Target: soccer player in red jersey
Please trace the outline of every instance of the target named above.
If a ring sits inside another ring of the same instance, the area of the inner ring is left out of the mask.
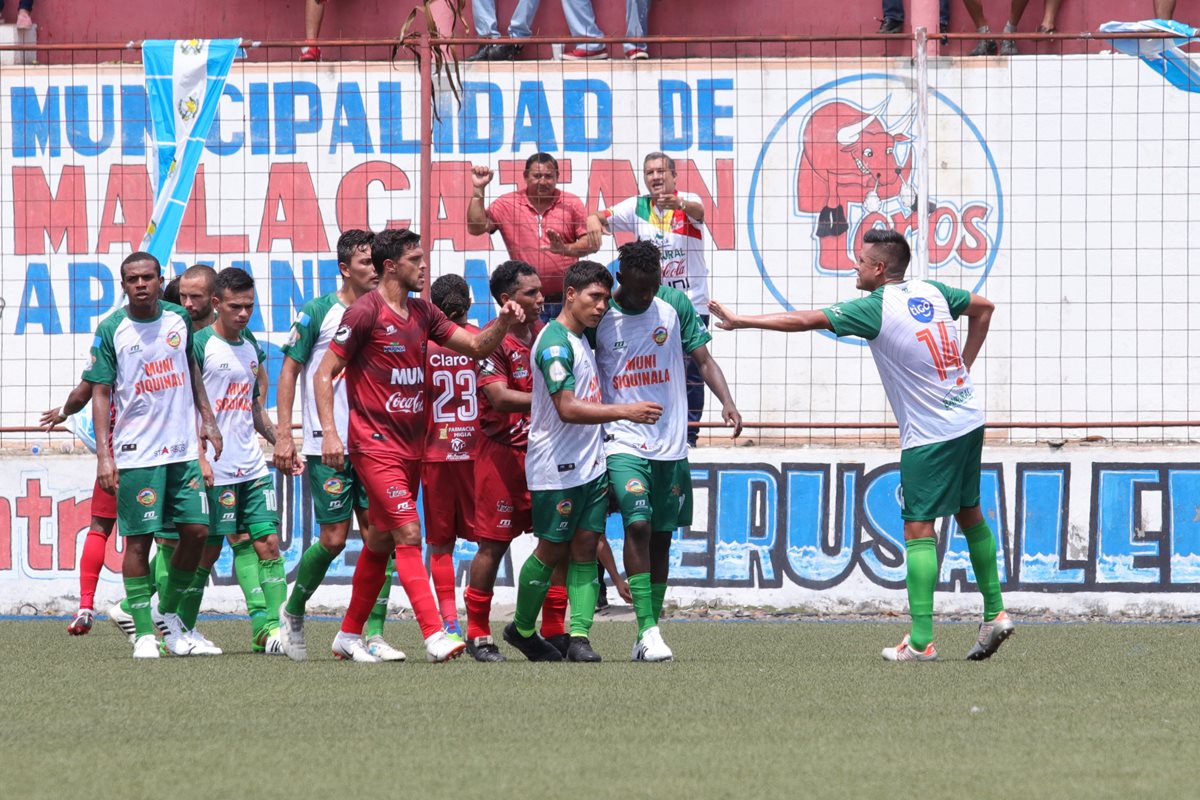
[[[496,324],[474,335],[456,325],[432,304],[408,294],[424,288],[426,265],[418,234],[405,229],[383,231],[374,238],[372,260],[381,282],[347,309],[336,335],[317,372],[314,386],[323,432],[322,460],[331,467],[341,465],[346,451],[367,492],[370,523],[353,577],[351,602],[332,648],[336,657],[362,662],[376,662],[360,635],[383,582],[389,551],[394,547],[396,569],[424,635],[428,660],[439,663],[458,656],[466,646],[445,634],[421,556],[421,531],[415,503],[426,432],[425,381],[426,353],[429,340],[476,359],[488,357],[514,325],[525,321],[522,309],[511,301],[501,309]],[[350,411],[348,441],[345,447],[335,429],[332,379],[345,368]]]
[[[421,477],[426,541],[430,551],[430,570],[444,630],[451,639],[463,642],[463,633],[458,621],[453,551],[457,538],[474,541],[475,492],[474,477],[474,455],[479,425],[479,409],[476,393],[475,360],[431,342],[427,355],[426,383],[429,425]],[[465,322],[471,304],[470,289],[460,275],[448,274],[438,278],[431,286],[430,300],[454,323],[474,334],[479,330]]]

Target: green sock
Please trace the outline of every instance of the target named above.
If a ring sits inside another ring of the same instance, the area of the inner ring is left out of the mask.
[[[152,621],[150,606],[153,593],[153,580],[149,575],[138,577],[126,577],[123,581],[126,592],[126,599],[122,602],[122,606],[133,618],[136,630],[136,637],[155,633],[155,628]]]
[[[592,626],[596,604],[599,594],[599,586],[596,561],[580,562],[573,561],[568,565],[567,580],[568,599],[570,604],[570,636],[587,637]]]
[[[656,622],[653,607],[653,593],[649,573],[640,573],[628,575],[628,583],[638,628],[638,640],[649,629],[655,626]]]
[[[177,613],[181,601],[184,594],[191,585],[196,576],[196,569],[184,570],[169,564],[165,590],[159,594],[159,611],[163,614]]]
[[[187,588],[182,599],[179,604],[178,613],[185,626],[190,629],[195,627],[196,622],[204,591],[210,575],[210,569],[198,567],[192,584]]]
[[[514,626],[520,635],[526,637],[533,635],[536,628],[536,620],[549,588],[553,568],[547,566],[537,558],[536,554],[531,554],[522,567],[520,571],[514,620]],[[596,575],[593,569],[593,580]]]
[[[303,552],[301,557],[292,591],[287,603],[287,613],[297,616],[304,616],[307,602],[323,580],[329,567],[335,558],[318,540]]]
[[[279,609],[286,599],[287,592],[286,575],[286,570],[283,559],[280,557],[272,560],[260,561],[259,566],[262,593],[266,609],[266,628],[279,628]]]
[[[365,629],[366,638],[382,635],[385,621],[387,616],[389,599],[395,572],[395,562],[394,555],[389,558],[385,573],[385,581],[370,613]]]
[[[997,563],[996,540],[986,521],[982,521],[963,532],[968,543],[969,553],[978,588],[984,599],[984,621],[993,620],[1004,608]]]
[[[262,587],[258,555],[250,541],[244,541],[233,545],[235,576],[245,598],[248,614],[252,627],[252,632],[255,637],[267,626],[267,609]]]
[[[654,624],[657,625],[661,619],[664,602],[665,594],[667,590],[667,582],[657,583],[650,583],[653,607]]]
[[[176,547],[168,544],[156,544],[156,551],[154,556],[151,560],[151,573],[154,581],[153,592],[159,596],[160,602],[165,591],[169,567]]]
[[[906,581],[912,625],[910,636],[910,646],[916,650],[923,650],[932,642],[933,636],[932,614],[934,590],[937,578],[937,555],[935,538],[924,538],[906,541],[907,559],[907,574]]]

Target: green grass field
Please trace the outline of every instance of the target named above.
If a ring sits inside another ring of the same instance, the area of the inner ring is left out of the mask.
[[[628,663],[631,625],[598,621],[592,641],[607,661],[600,665],[454,662],[363,665],[336,663],[326,650],[336,624],[311,621],[308,637],[313,660],[305,664],[249,653],[246,622],[208,621],[204,631],[228,650],[225,657],[134,663],[125,640],[105,621],[84,639],[68,638],[63,621],[0,621],[0,795],[7,798],[523,798],[742,798],[775,797],[1069,798],[1192,797],[1200,794],[1195,761],[1200,733],[1200,695],[1195,688],[1200,625],[1023,625],[992,662],[963,662],[975,627],[958,624],[938,627],[939,664],[887,664],[877,654],[904,633],[899,624],[741,623],[677,622],[663,628],[679,660],[659,665]],[[423,656],[415,623],[390,623],[388,638],[411,654]]]

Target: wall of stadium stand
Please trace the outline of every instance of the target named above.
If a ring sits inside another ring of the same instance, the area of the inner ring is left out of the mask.
[[[504,256],[501,244],[465,232],[469,164],[488,163],[499,169],[493,192],[519,185],[520,163],[538,148],[561,158],[561,184],[595,209],[638,192],[641,154],[661,148],[678,159],[681,185],[706,203],[712,295],[750,312],[826,305],[848,296],[855,246],[869,227],[915,228],[914,66],[909,58],[786,60],[743,59],[659,63],[651,74],[622,62],[598,72],[586,65],[522,63],[499,72],[465,66],[461,108],[446,95],[432,141],[436,219],[420,220],[416,69],[403,65],[309,66],[239,63],[229,81],[170,273],[197,261],[247,267],[260,283],[252,325],[275,372],[295,309],[337,283],[331,247],[341,228],[411,224],[425,235],[433,275],[464,271],[474,289],[476,322],[491,318],[485,276]],[[974,376],[992,420],[1195,419],[1200,391],[1191,360],[1200,343],[1188,242],[1200,241],[1199,146],[1169,132],[1200,127],[1200,108],[1130,57],[1096,55],[941,63],[929,71],[930,276],[989,295],[1002,309]],[[140,69],[117,65],[50,67],[0,72],[0,184],[13,201],[0,203],[0,291],[8,308],[0,318],[0,425],[26,425],[66,395],[86,361],[95,323],[120,303],[116,267],[142,236],[149,213],[145,97]],[[699,513],[674,550],[674,599],[836,610],[904,607],[895,450],[839,448],[701,448],[692,459]],[[1003,572],[1013,607],[1122,613],[1195,613],[1200,607],[1200,468],[1193,448],[1160,446],[987,447],[983,502],[1000,537]],[[93,476],[92,460],[40,455],[5,460],[0,476],[0,612],[70,606]],[[717,332],[713,345],[748,419],[821,422],[885,420],[886,404],[865,347],[820,336]],[[976,608],[963,537],[952,524],[944,533],[941,609]],[[281,481],[289,570],[314,534],[299,481]],[[345,603],[354,549],[338,561],[317,603]],[[215,607],[236,606],[227,554],[216,570]],[[821,212],[836,207],[846,219],[845,231],[821,226]],[[114,573],[105,572],[101,600],[121,592]],[[876,168],[869,187],[855,159]],[[598,257],[611,262],[616,252],[608,240]],[[516,564],[531,545],[515,547]]]

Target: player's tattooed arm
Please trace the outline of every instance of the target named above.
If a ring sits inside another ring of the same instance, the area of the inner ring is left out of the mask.
[[[102,489],[110,493],[115,493],[118,485],[118,474],[109,441],[111,431],[110,420],[111,398],[111,387],[107,384],[97,383],[91,385],[93,410],[95,417],[93,421],[97,447],[97,480]]]
[[[969,306],[964,310],[962,315],[967,317],[967,335],[962,352],[963,362],[969,372],[976,359],[988,334],[992,315],[995,307],[993,303],[985,297],[971,293]]]
[[[702,345],[691,351],[690,355],[694,360],[705,383],[722,404],[722,417],[727,427],[733,427],[733,432],[731,438],[737,438],[742,431],[743,425],[742,417],[735,404],[723,372],[719,365],[708,350],[707,345]]]
[[[274,425],[262,404],[263,399],[269,390],[266,366],[261,363],[256,377],[257,391],[252,403],[252,414],[255,430],[274,447],[278,434]]]
[[[717,318],[717,327],[726,330],[753,328],[785,332],[797,332],[817,330],[833,330],[828,318],[821,310],[785,312],[754,316],[746,316],[735,314],[715,300],[709,302],[708,307],[711,314]]]
[[[501,307],[496,322],[477,332],[472,333],[461,327],[457,328],[445,343],[446,347],[459,353],[480,360],[487,358],[501,343],[512,327],[525,321],[524,310],[515,302],[510,300]]]
[[[211,443],[214,449],[214,461],[219,459],[223,449],[223,438],[214,417],[204,383],[200,365],[194,358],[189,348],[187,357],[192,379],[193,400],[200,417],[199,437],[201,449],[206,449],[206,443]]]
[[[273,463],[279,471],[287,471],[293,468],[296,453],[292,430],[292,420],[296,383],[303,366],[291,357],[284,355],[282,365],[276,388],[276,406],[278,421],[276,432],[277,440],[274,444]]]
[[[66,400],[60,407],[48,410],[42,413],[38,424],[47,430],[66,421],[67,418],[83,409],[91,399],[92,393],[92,384],[85,380],[81,380],[79,384],[71,391]]]
[[[339,356],[331,349],[326,352],[315,374],[313,382],[315,399],[322,430],[322,460],[325,465],[335,469],[342,469],[345,461],[345,450],[336,427],[334,408],[333,378],[344,370],[348,362]]]

